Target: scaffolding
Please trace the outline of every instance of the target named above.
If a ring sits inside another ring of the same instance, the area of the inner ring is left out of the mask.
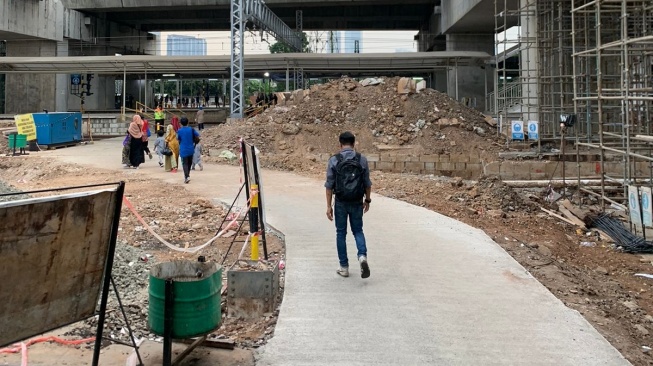
[[[579,122],[588,132],[586,138],[576,137],[577,152],[582,147],[600,154],[600,190],[580,186],[581,169],[578,163],[578,181],[581,191],[597,197],[604,209],[607,205],[615,205],[626,208],[633,197],[629,192],[629,186],[652,188],[653,176],[652,164],[653,138],[651,134],[651,109],[653,98],[653,0],[571,0],[570,5],[572,45],[574,110]],[[618,194],[606,189],[606,184],[616,184],[622,186]]]
[[[526,122],[530,120],[538,120],[539,113],[537,95],[539,62],[536,51],[538,42],[536,24],[537,11],[536,0],[495,0],[495,37],[496,41],[495,64],[496,71],[494,92],[490,94],[487,103],[492,114],[496,115],[499,123],[499,133],[504,133],[510,138],[511,120],[520,120]],[[508,31],[516,25],[520,27],[517,39],[511,38]],[[516,59],[520,61],[516,63],[512,61]]]

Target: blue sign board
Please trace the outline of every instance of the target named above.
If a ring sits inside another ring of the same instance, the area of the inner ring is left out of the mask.
[[[528,139],[531,140],[538,140],[539,138],[539,129],[538,122],[536,121],[528,121]]]
[[[81,85],[82,78],[81,74],[71,74],[71,85]]]
[[[523,121],[512,121],[512,139],[515,140],[524,140],[524,136]]]

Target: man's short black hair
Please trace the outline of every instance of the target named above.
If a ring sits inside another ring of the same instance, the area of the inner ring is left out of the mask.
[[[339,137],[339,141],[341,145],[348,145],[353,147],[355,143],[355,135],[349,131],[344,131],[346,132],[341,133]]]
[[[183,126],[187,126],[189,122],[187,118],[186,117],[182,117],[180,123],[181,121],[181,125]]]
[[[161,137],[164,136],[164,131],[160,129],[160,130],[157,131],[157,136]]]

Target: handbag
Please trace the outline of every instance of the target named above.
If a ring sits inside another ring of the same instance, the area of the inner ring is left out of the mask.
[[[195,135],[195,131],[196,132],[193,128],[193,140],[194,144],[198,144],[199,143],[201,139],[200,140],[199,132],[198,135]]]
[[[163,155],[168,156],[172,156],[173,154],[172,150],[167,146],[167,143],[162,152]]]

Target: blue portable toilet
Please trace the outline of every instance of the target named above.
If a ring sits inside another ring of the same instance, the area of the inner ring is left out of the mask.
[[[52,145],[81,142],[82,138],[82,115],[78,112],[53,112],[49,113],[34,113],[33,116],[36,127],[37,135],[37,143],[43,145]]]

